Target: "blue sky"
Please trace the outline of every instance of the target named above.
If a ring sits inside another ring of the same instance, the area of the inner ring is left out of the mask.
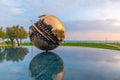
[[[107,40],[105,39],[112,40],[120,40],[120,0],[0,0],[0,26],[1,26],[5,27],[20,24],[18,25],[24,26],[27,31],[32,23],[29,21],[32,20],[34,22],[38,20],[38,16],[45,14],[49,14],[57,16],[63,23],[65,27],[66,31],[66,40]]]

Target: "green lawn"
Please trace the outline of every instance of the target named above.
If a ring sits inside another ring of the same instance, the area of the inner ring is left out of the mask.
[[[108,43],[111,44],[115,45],[120,46],[120,43]]]
[[[120,48],[119,48],[112,46],[106,44],[108,43],[94,43],[80,42],[65,42],[67,43],[62,43],[61,46],[74,46],[83,47],[87,47],[98,48],[107,49],[116,50],[120,50]],[[117,44],[113,43],[116,45],[119,45],[120,47],[120,45],[116,43]]]
[[[21,44],[24,46],[32,46],[34,45],[30,42],[25,42]]]
[[[61,46],[72,46],[81,47],[85,47],[98,48],[106,49],[115,50],[120,50],[120,48],[114,46],[110,46],[113,45],[120,46],[120,43],[95,43],[81,42],[65,42],[60,45]],[[32,46],[34,45],[30,42],[27,42],[23,43],[23,46]],[[112,44],[110,45],[107,44]]]

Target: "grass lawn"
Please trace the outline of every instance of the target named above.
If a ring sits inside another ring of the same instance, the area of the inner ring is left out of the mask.
[[[110,44],[120,46],[120,43],[108,43]]]
[[[24,46],[32,46],[34,45],[30,42],[25,42],[21,44]]]
[[[120,50],[120,48],[118,46],[120,46],[120,43],[92,43],[92,42],[90,43],[89,42],[65,42],[61,44],[60,46],[92,47],[91,48],[102,48],[102,49],[110,49],[110,50]],[[23,46],[33,46],[33,44],[31,42],[25,42],[25,43],[23,43]],[[116,45],[116,46],[113,46],[113,45]],[[108,45],[109,44],[109,45]],[[117,47],[116,46],[117,46]]]
[[[114,46],[106,45],[109,43],[94,43],[80,42],[65,42],[67,43],[62,43],[61,46],[76,46],[80,47],[78,46],[83,47],[87,47],[98,48],[107,49],[116,50],[120,50],[120,48]],[[119,46],[120,46],[120,43],[110,43],[108,44],[113,44]]]

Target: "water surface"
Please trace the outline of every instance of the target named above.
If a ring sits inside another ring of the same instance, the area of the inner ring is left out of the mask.
[[[0,80],[45,80],[62,79],[63,77],[63,80],[120,80],[120,52],[118,51],[102,49],[91,48],[73,47],[59,47],[48,54],[44,53],[40,50],[32,46],[29,47],[9,49],[0,49]]]

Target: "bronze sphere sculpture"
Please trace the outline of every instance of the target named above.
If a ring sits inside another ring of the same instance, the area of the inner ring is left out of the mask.
[[[29,32],[29,36],[32,43],[38,48],[42,50],[46,50],[46,51],[54,49],[59,46],[62,41],[64,40],[65,36],[65,31],[64,27],[60,21],[59,19],[54,16],[50,15],[43,15],[41,16],[40,16],[38,21],[31,26],[30,25]]]

